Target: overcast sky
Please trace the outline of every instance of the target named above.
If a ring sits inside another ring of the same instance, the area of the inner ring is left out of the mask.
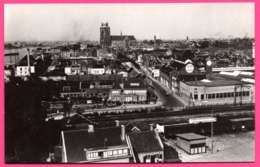
[[[185,39],[188,35],[190,39],[215,37],[213,38],[243,37],[247,34],[250,37],[254,37],[254,3],[226,3],[218,4],[214,3],[186,4],[181,4],[176,4],[50,4],[46,5],[32,4],[11,4],[5,5],[5,27],[5,41],[28,41],[32,40],[43,41],[47,40],[51,41],[56,40],[99,40],[99,29],[102,22],[108,22],[111,30],[111,35],[119,35],[122,29],[123,35],[133,35],[138,39],[152,39],[154,35],[162,39]]]

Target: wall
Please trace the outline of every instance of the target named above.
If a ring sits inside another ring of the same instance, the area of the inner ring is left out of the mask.
[[[158,159],[160,155],[163,156],[163,152],[157,151],[159,152],[142,153],[138,154],[138,155],[140,162],[140,163],[144,163],[144,161],[143,161],[145,156],[150,155],[150,156],[155,155],[157,155]]]

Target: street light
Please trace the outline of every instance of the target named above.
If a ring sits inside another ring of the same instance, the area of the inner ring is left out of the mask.
[[[211,123],[211,153],[213,153],[213,132],[214,134],[213,127],[214,129],[213,124],[213,120]],[[213,118],[213,111],[212,109],[211,117]]]

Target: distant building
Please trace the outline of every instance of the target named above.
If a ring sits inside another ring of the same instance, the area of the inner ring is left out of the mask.
[[[111,45],[110,34],[110,28],[108,24],[109,23],[102,23],[100,29],[100,44],[102,48],[107,48]]]
[[[134,36],[132,35],[122,35],[122,32],[121,35],[111,35],[110,32],[110,28],[108,24],[109,23],[102,23],[100,29],[100,42],[101,48],[105,48],[106,49],[110,47],[115,48],[129,48],[132,44],[136,42],[136,40]]]
[[[129,48],[136,40],[134,36],[132,35],[122,35],[122,34],[117,36],[115,35],[114,35],[110,37],[111,41],[111,47],[114,48]]]
[[[10,81],[10,77],[13,77],[14,75],[14,67],[12,67],[11,65],[7,67],[5,65],[4,70],[4,78],[5,82],[9,82]]]
[[[16,69],[15,76],[18,77],[24,77],[29,76],[34,73],[35,73],[36,69],[37,59],[36,57],[32,55],[28,56],[27,55],[23,57],[20,61],[16,67]],[[29,64],[28,62],[29,59]]]
[[[180,88],[180,81],[193,81],[200,80],[206,78],[206,74],[205,73],[201,73],[198,67],[189,60],[187,60],[184,62],[177,60],[175,60],[170,63],[162,66],[161,65],[160,72],[160,82],[173,91],[178,93]]]
[[[131,80],[124,81],[121,85],[118,83],[114,83],[114,84],[110,91],[109,96],[109,100],[113,102],[117,102],[118,101],[126,103],[145,103],[147,100],[147,88],[141,80],[135,79],[129,79]]]
[[[90,74],[96,75],[100,75],[105,74],[105,67],[102,65],[93,65],[93,66],[90,70]]]
[[[78,64],[74,64],[68,67],[65,67],[64,70],[65,70],[65,74],[70,75],[75,75],[80,74],[81,70],[81,66]]]

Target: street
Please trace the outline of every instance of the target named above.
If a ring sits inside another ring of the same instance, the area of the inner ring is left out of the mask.
[[[159,100],[160,98],[162,102],[164,107],[182,107],[186,105],[180,100],[176,97],[174,97],[178,95],[176,95],[170,94],[172,93],[167,94],[167,92],[163,87],[163,86],[159,85],[161,84],[157,82],[152,79],[152,82],[155,89],[158,92]]]
[[[132,67],[136,69],[135,70],[140,72],[144,74],[151,79],[153,85],[155,89],[158,94],[157,95],[162,102],[163,106],[166,107],[181,107],[185,106],[185,104],[178,95],[170,93],[169,90],[169,88],[167,88],[160,83],[160,82],[153,78],[147,73],[145,68],[141,66],[141,68],[139,70],[133,66]],[[166,93],[169,92],[169,94]]]

